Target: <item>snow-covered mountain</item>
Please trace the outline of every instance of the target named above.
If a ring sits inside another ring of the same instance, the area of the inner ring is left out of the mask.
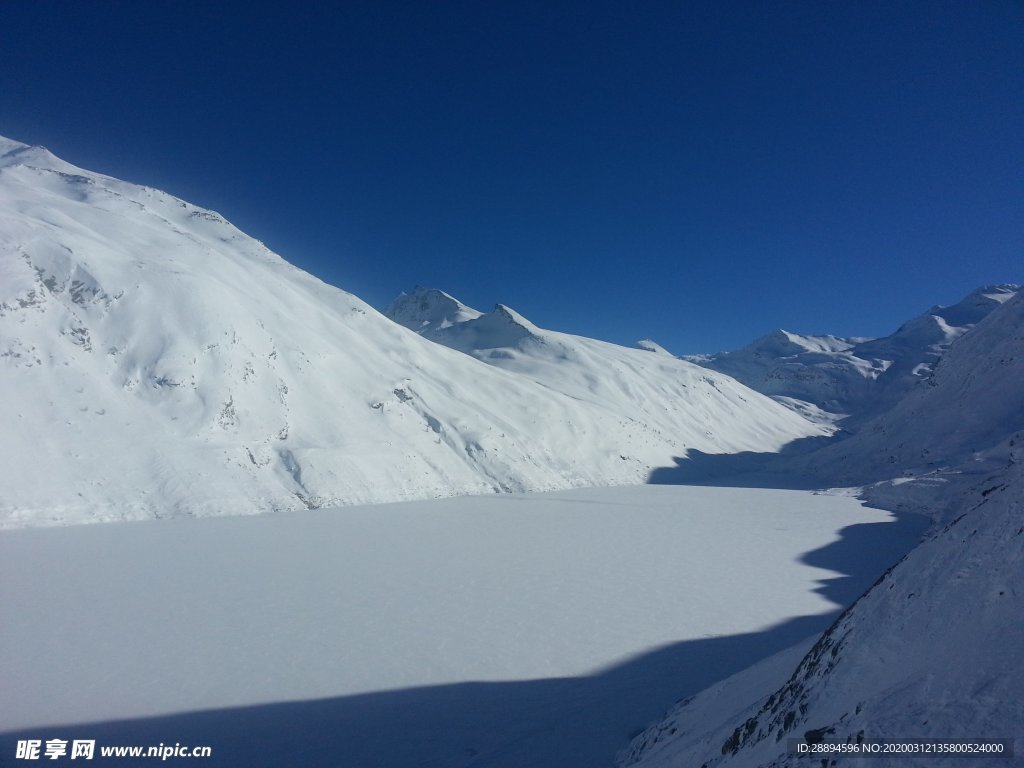
[[[802,459],[790,470],[851,484],[892,478],[865,489],[870,499],[931,514],[938,524],[929,538],[886,574],[800,660],[785,656],[717,685],[671,712],[666,720],[638,737],[623,756],[623,764],[645,766],[795,766],[807,761],[787,753],[787,738],[851,741],[909,737],[1023,739],[1024,728],[1024,453],[1024,292],[1000,304],[952,344],[924,385],[915,388],[892,409],[864,425],[857,435]],[[926,766],[936,764],[933,756],[872,760],[878,766]]]
[[[5,440],[0,451],[0,524],[8,526],[176,515],[228,514],[488,492],[644,482],[653,468],[671,464],[691,446],[703,451],[770,450],[820,429],[727,377],[679,362],[645,368],[644,408],[625,408],[638,394],[623,391],[618,409],[608,410],[601,398],[573,396],[432,343],[386,319],[362,301],[297,269],[217,215],[165,193],[76,168],[45,150],[4,139],[0,146],[0,421]],[[607,359],[593,356],[572,369],[599,392],[626,385],[603,370]],[[424,315],[439,329],[464,326],[473,313],[440,302]],[[494,314],[481,320],[526,336],[534,331]]]
[[[798,470],[812,476],[823,476],[835,485],[854,485],[893,478],[925,478],[931,475],[970,474],[985,473],[1005,465],[1013,448],[1024,438],[1024,291],[1005,301],[949,347],[928,377],[891,408],[865,423],[852,437],[800,460]]]
[[[783,402],[802,401],[837,416],[849,416],[843,426],[851,428],[890,408],[919,383],[929,377],[936,363],[952,342],[1015,294],[1019,288],[1013,284],[980,287],[958,303],[949,307],[936,306],[906,323],[891,335],[878,339],[841,338],[833,336],[808,336],[778,330],[739,350],[711,355],[687,356],[689,360],[732,376],[760,392],[777,397]]]
[[[471,308],[439,290],[421,288],[400,297],[385,311],[385,315],[441,345],[541,385],[546,390],[569,396],[576,402],[596,408],[626,424],[638,419],[663,436],[673,436],[678,446],[704,451],[700,444],[720,440],[723,428],[727,433],[741,432],[746,443],[763,443],[776,428],[766,414],[743,424],[741,414],[749,407],[760,413],[767,397],[751,398],[751,390],[730,378],[666,354],[654,354],[648,349],[634,349],[538,327],[513,309],[500,304],[487,314]],[[734,414],[736,418],[722,419],[722,414]]]
[[[385,311],[385,315],[396,322],[423,335],[450,327],[455,324],[479,318],[482,313],[463,304],[453,297],[442,291],[417,287],[409,294],[404,293]]]

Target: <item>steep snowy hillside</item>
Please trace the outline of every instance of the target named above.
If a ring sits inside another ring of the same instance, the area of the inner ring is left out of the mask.
[[[741,385],[705,372],[685,385],[660,381],[664,397],[647,408],[676,411],[688,430],[673,432],[644,413],[610,412],[431,343],[386,319],[358,299],[301,272],[215,214],[158,191],[75,168],[41,148],[4,140],[0,147],[0,416],[0,428],[8,438],[0,449],[0,526],[176,515],[227,514],[487,492],[643,482],[653,467],[670,464],[691,445],[706,451],[771,450],[815,430],[808,423]]]
[[[753,669],[686,702],[663,723],[640,736],[624,756],[624,764],[648,766],[795,766],[803,763],[786,752],[786,738],[821,738],[838,742],[892,738],[1012,738],[1024,742],[1024,486],[1024,292],[1002,304],[951,345],[928,380],[887,413],[870,422],[855,437],[806,457],[788,470],[847,483],[896,478],[868,489],[868,498],[931,513],[940,524],[930,537],[887,574],[824,635],[790,675],[783,658],[772,668]],[[892,759],[892,766],[930,766],[934,757]]]
[[[667,354],[652,354],[652,348],[631,349],[609,343],[540,328],[509,307],[500,304],[487,314],[467,307],[441,291],[421,289],[401,296],[384,314],[428,339],[526,379],[628,423],[637,418],[663,436],[673,436],[679,446],[704,451],[700,444],[721,440],[723,433],[742,433],[745,443],[763,442],[776,428],[767,408],[770,398],[756,394],[730,377],[719,375]],[[766,415],[743,425],[741,414],[749,408]],[[722,414],[735,414],[736,418],[723,421]]]
[[[879,339],[845,339],[832,336],[805,336],[778,330],[737,351],[710,355],[690,356],[686,359],[727,374],[765,394],[804,401],[833,414],[850,416],[843,425],[851,429],[891,407],[929,375],[937,362],[952,342],[1015,294],[1019,287],[1010,284],[979,288],[957,304],[947,307],[936,306],[905,324],[889,336]]]
[[[1024,505],[1024,462],[1017,461],[961,500],[963,513],[916,548],[834,624],[811,649],[780,688],[761,689],[756,702],[741,698],[759,683],[759,670],[752,670],[703,693],[673,711],[665,721],[638,737],[623,756],[622,764],[657,768],[677,766],[794,768],[809,761],[787,752],[787,738],[848,742],[905,738],[1014,739],[1018,750],[1024,741]],[[938,764],[934,756],[871,759],[871,765],[916,768]],[[962,764],[1003,764],[1007,761],[979,759]]]

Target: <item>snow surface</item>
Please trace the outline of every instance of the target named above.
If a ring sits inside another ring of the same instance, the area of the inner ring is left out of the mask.
[[[0,698],[1,729],[47,738],[76,733],[114,743],[208,743],[233,765],[276,765],[273,755],[310,739],[332,752],[307,756],[304,764],[592,766],[609,763],[634,730],[654,718],[674,701],[825,628],[833,613],[911,546],[922,527],[843,497],[791,491],[643,486],[453,499],[230,518],[150,521],[0,532],[0,654],[5,695]],[[277,709],[242,708],[272,702]],[[152,718],[116,725],[119,718]]]
[[[544,382],[452,352],[392,323],[359,299],[298,270],[215,214],[158,191],[76,168],[42,149],[4,140],[0,163],[0,431],[25,438],[0,444],[0,527],[162,517],[237,514],[480,493],[639,483],[692,448],[711,453],[775,449],[794,439],[826,431],[735,381],[690,364],[596,342],[584,343],[585,357],[561,373],[550,365]],[[473,313],[438,295],[427,314],[433,323],[461,328]],[[510,313],[487,321],[508,333],[534,334]]]

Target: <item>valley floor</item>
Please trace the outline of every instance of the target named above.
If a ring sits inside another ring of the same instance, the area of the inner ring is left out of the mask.
[[[602,766],[677,700],[813,637],[918,540],[925,521],[864,507],[850,496],[745,488],[646,486],[452,499],[247,517],[170,520],[0,532],[0,678],[0,754],[6,763],[19,739],[95,739],[98,745],[209,744],[214,754],[203,765],[490,766]]]

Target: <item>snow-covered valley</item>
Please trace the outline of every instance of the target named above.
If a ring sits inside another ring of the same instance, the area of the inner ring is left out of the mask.
[[[843,606],[916,541],[922,522],[863,507],[849,496],[770,490],[643,486],[456,499],[213,519],[155,521],[9,531],[0,536],[0,649],[4,681],[0,722],[30,738],[95,738],[102,743],[210,743],[220,765],[433,765],[606,766],[630,736],[681,697],[823,630]]]
[[[1024,292],[1009,284],[983,286],[952,307],[932,307],[880,340],[776,332],[737,352],[677,358],[652,341],[629,348],[539,327],[507,305],[478,311],[440,291],[416,289],[382,312],[296,268],[217,215],[164,193],[77,168],[38,148],[0,138],[0,431],[0,612],[0,763],[16,739],[93,738],[113,744],[204,743],[216,748],[215,765],[524,766],[624,765],[774,767],[794,764],[785,740],[825,734],[840,741],[889,736],[1023,738],[1024,484]]]

